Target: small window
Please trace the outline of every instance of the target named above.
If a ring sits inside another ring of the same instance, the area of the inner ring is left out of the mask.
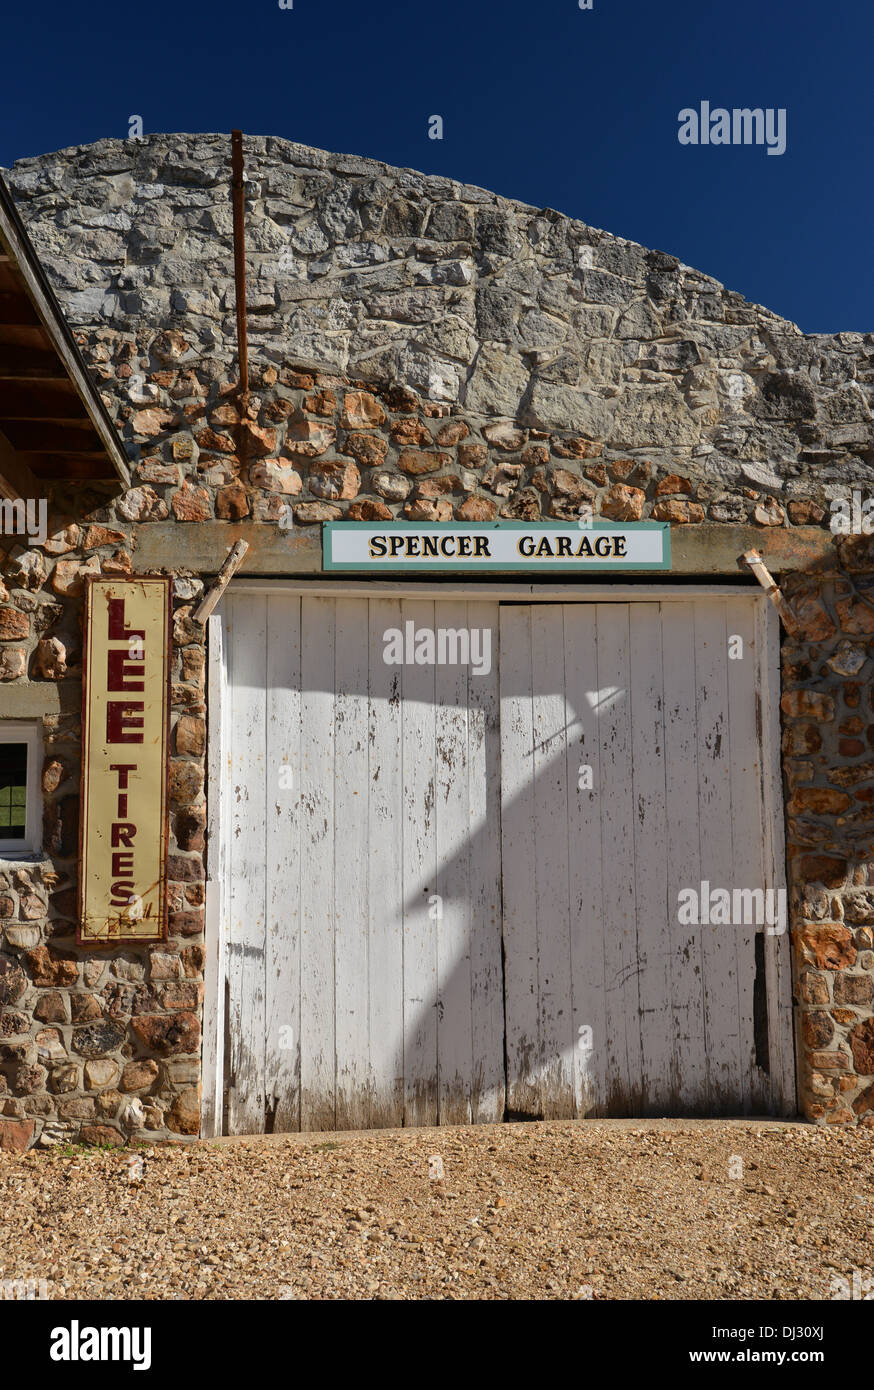
[[[41,725],[33,722],[0,721],[0,857],[11,860],[32,856],[40,850],[41,804],[39,793],[39,766],[41,751]]]

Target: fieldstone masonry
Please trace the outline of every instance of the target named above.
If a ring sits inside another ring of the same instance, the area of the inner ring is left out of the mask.
[[[866,537],[831,538],[829,500],[874,487],[874,335],[810,335],[669,256],[470,186],[268,138],[246,138],[251,397],[245,408],[237,389],[228,137],[191,135],[99,143],[19,162],[5,177],[132,460],[133,489],[62,484],[53,489],[46,545],[13,551],[0,577],[0,681],[56,683],[61,711],[45,718],[43,859],[0,867],[0,1145],[17,1149],[75,1139],[98,1143],[197,1135],[204,934],[206,700],[204,632],[191,615],[207,576],[186,565],[188,536],[255,521],[289,537],[289,573],[295,573],[294,538],[327,519],[575,519],[585,502],[601,517],[736,529],[782,529],[802,536],[819,527],[829,557],[780,576],[797,621],[782,650],[788,869],[796,976],[801,1110],[814,1122],[874,1124],[874,543]],[[137,544],[153,523],[176,523],[169,939],[158,947],[79,951],[75,945],[83,574],[125,575],[136,568]]]

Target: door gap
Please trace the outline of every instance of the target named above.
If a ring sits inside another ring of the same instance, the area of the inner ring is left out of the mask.
[[[765,960],[765,938],[763,932],[757,932],[754,937],[755,957],[755,970],[753,996],[753,1012],[755,1055],[755,1065],[767,1075],[770,1075],[770,1055],[768,1021],[768,1009]]]
[[[235,1082],[231,1069],[231,1001],[230,980],[227,975],[224,982],[224,1027],[223,1050],[224,1055],[223,1072],[221,1133],[228,1136],[231,1132],[230,1125],[230,1095]]]

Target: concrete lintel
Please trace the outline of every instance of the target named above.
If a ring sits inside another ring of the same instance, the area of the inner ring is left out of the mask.
[[[29,682],[11,683],[0,686],[0,710],[3,718],[10,719],[40,718],[46,715],[52,715],[71,710],[81,705],[81,686],[77,684],[76,691],[69,695],[53,682]]]
[[[321,529],[318,525],[293,531],[284,531],[274,524],[258,522],[210,522],[195,523],[158,522],[135,525],[132,529],[132,565],[137,572],[186,568],[204,575],[217,574],[225,560],[229,550],[238,540],[245,540],[250,548],[241,570],[244,574],[309,575],[321,573]]]
[[[242,576],[310,576],[322,573],[320,525],[285,531],[267,522],[209,522],[193,523],[156,522],[134,525],[132,563],[136,572],[187,568],[204,575],[217,574],[234,542],[245,539],[250,548],[240,572]],[[662,575],[738,576],[737,558],[747,549],[756,548],[772,573],[807,570],[825,561],[837,559],[832,532],[822,527],[762,527],[716,523],[673,526],[671,530],[672,566]],[[404,575],[426,575],[427,571],[404,567]],[[636,571],[652,580],[654,571]],[[636,573],[632,570],[622,570],[617,577]],[[394,570],[391,577],[398,578],[400,571]],[[490,571],[488,578],[501,572]]]

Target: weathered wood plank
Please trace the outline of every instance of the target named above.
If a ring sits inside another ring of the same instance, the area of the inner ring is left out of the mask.
[[[659,605],[642,603],[629,606],[629,661],[631,700],[631,759],[635,880],[639,973],[639,999],[642,1066],[641,1083],[641,1109],[644,1114],[663,1114],[665,1084],[669,1083],[673,1050],[673,1028],[670,1013],[670,922],[668,914],[666,797],[661,614]]]
[[[639,1007],[637,928],[634,873],[633,784],[631,761],[631,704],[628,606],[598,605],[598,702],[601,767],[605,792],[601,802],[602,868],[604,889],[603,918],[608,1035],[607,1039],[608,1113],[619,1116],[640,1113],[642,1068]]]
[[[695,605],[695,659],[698,730],[698,802],[703,890],[703,901],[709,890],[732,890],[733,882],[731,827],[732,814],[729,745],[725,611],[723,602],[703,600]],[[705,1033],[708,1062],[709,1114],[736,1113],[741,1088],[736,985],[737,956],[736,935],[732,924],[715,922],[702,901],[702,945],[705,994]]]
[[[442,663],[435,667],[435,813],[436,876],[434,909],[437,946],[438,1001],[437,1014],[438,1084],[438,1119],[441,1124],[465,1124],[471,1122],[470,1096],[473,1061],[470,950],[471,845],[468,812],[470,793],[468,755],[468,683],[482,678],[470,675],[469,665]],[[435,625],[458,633],[469,629],[468,605],[459,601],[435,604]]]
[[[534,742],[531,655],[531,610],[521,606],[504,606],[500,613],[501,654],[500,695],[502,808],[501,819],[505,1014],[506,1028],[507,1110],[509,1117],[532,1118],[541,1116],[537,908],[537,889],[534,870],[536,828],[532,768]]]
[[[369,1010],[371,1125],[375,1127],[401,1127],[404,1114],[404,1026],[403,777],[402,773],[403,713],[401,701],[402,672],[399,666],[387,665],[383,658],[385,632],[402,627],[400,601],[380,598],[369,603],[369,799],[370,811],[368,915],[369,961],[368,993]]]
[[[369,1033],[367,988],[368,970],[368,871],[371,849],[368,760],[368,695],[369,637],[366,600],[338,598],[335,606],[336,640],[334,779],[334,927],[335,941],[337,1089],[336,1122],[339,1129],[365,1128],[370,1120]]]
[[[572,1008],[568,865],[568,791],[563,611],[561,605],[545,605],[533,614],[531,644],[533,749],[529,767],[534,789],[536,916],[537,923],[539,1075],[542,1115],[548,1119],[570,1118],[573,1114],[573,1013]]]
[[[230,885],[230,925],[228,970],[230,985],[230,1054],[232,1087],[228,1101],[230,1133],[263,1133],[265,1097],[265,1032],[264,955],[266,870],[264,850],[266,683],[267,598],[261,597],[229,612],[231,715],[234,737],[231,760],[231,832],[235,858]]]
[[[265,978],[267,1038],[265,1084],[269,1122],[276,1133],[300,1129],[300,903],[301,881],[306,869],[301,857],[300,834],[301,761],[300,756],[301,704],[300,597],[278,595],[268,598],[266,772],[266,816],[263,851],[268,872]]]
[[[436,838],[435,815],[436,776],[435,753],[435,666],[407,664],[403,666],[403,768],[404,800],[403,834],[405,1102],[404,1123],[408,1125],[432,1125],[437,1123],[437,923],[430,914],[430,900],[436,893]],[[402,601],[402,625],[411,620],[417,629],[435,628],[434,603]]]
[[[605,794],[600,763],[597,702],[598,688],[596,606],[564,606],[564,660],[567,721],[568,853],[574,1053],[573,1064],[576,1115],[603,1115],[606,1102],[606,1049],[607,1027],[604,966],[604,935],[602,922],[601,805]]]
[[[756,629],[759,648],[758,681],[757,689],[760,714],[759,731],[762,753],[763,856],[766,886],[786,890],[783,795],[780,756],[780,638],[778,618],[771,604],[763,598],[758,600]],[[794,1046],[794,1016],[792,996],[792,966],[788,928],[784,934],[764,937],[770,1066],[770,1107],[773,1113],[786,1116],[797,1114],[796,1070]]]
[[[697,723],[695,661],[694,604],[662,605],[667,852],[667,905],[670,946],[670,1006],[673,1029],[673,1053],[669,1105],[674,1114],[705,1114],[708,1102],[705,1041],[701,926],[696,922],[680,922],[679,892],[693,887],[697,894],[701,879],[697,784]]]
[[[472,1018],[472,1044],[471,1117],[474,1123],[494,1123],[504,1116],[504,1016],[501,950],[501,817],[499,695],[499,611],[496,603],[472,602],[467,606],[470,626],[491,632],[491,670],[487,676],[471,677],[468,683],[468,833],[470,837],[470,906],[469,915]]]
[[[755,609],[752,603],[741,599],[724,601],[726,629],[729,737],[732,856],[732,888],[765,891],[766,881],[763,859],[764,829],[762,817],[762,754],[756,727],[756,699],[758,680],[758,646],[755,639]],[[766,928],[745,921],[743,912],[732,916],[736,952],[737,1016],[741,1093],[739,1097],[744,1113],[760,1112],[766,1107],[767,1079],[756,1067],[754,996],[756,973],[756,939]]]
[[[203,1023],[201,1139],[221,1136],[224,1120],[225,984],[227,973],[227,866],[229,839],[227,820],[229,805],[227,792],[229,751],[225,641],[222,618],[216,615],[207,624],[207,692],[209,716],[207,755],[207,808],[210,830],[207,859]]]
[[[336,1120],[336,1092],[334,912],[334,765],[335,606],[332,600],[303,598],[301,614],[301,858],[304,869],[301,882],[301,1129],[306,1131],[334,1129]]]

